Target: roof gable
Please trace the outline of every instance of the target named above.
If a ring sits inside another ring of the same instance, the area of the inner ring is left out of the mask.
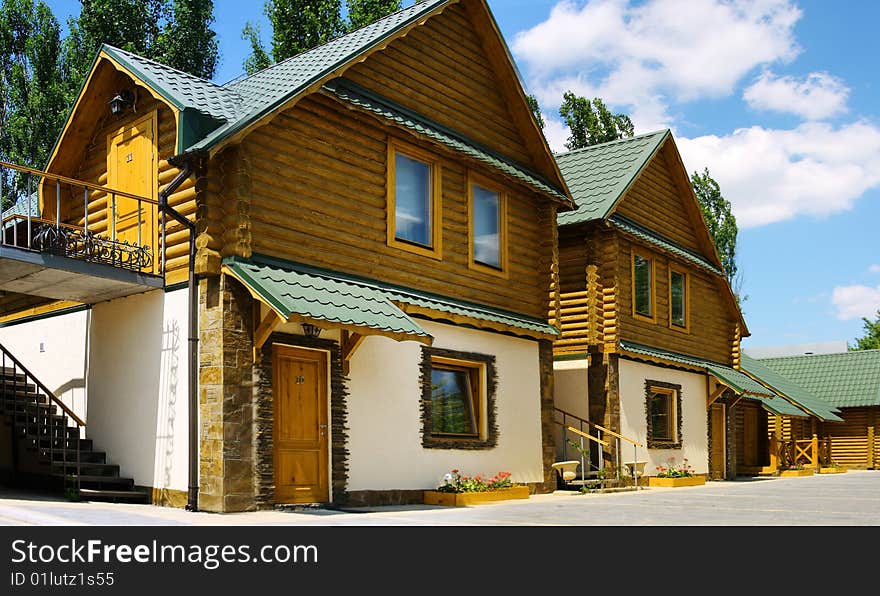
[[[766,358],[757,359],[764,365],[805,388],[821,399],[838,408],[849,407],[867,407],[880,405],[880,350],[863,350],[838,353]]]

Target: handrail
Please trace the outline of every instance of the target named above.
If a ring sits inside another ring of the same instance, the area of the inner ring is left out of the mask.
[[[85,422],[81,420],[78,416],[38,379],[13,355],[0,343],[0,348],[5,356],[9,358],[29,379],[33,381],[35,385],[45,393],[47,397],[51,400],[69,416],[80,426],[86,426]]]
[[[159,204],[158,200],[95,184],[84,181],[46,172],[25,166],[21,166],[0,160],[0,167],[5,167],[22,172],[61,182],[86,188],[93,190],[141,201],[155,205]]]
[[[589,425],[611,435],[629,442],[638,447],[644,447],[644,445],[632,439],[615,432],[602,426],[582,418],[563,409],[554,406],[554,409],[567,416],[574,418],[579,421]]]
[[[601,444],[604,446],[608,446],[608,442],[604,441],[577,429],[571,426],[567,426],[567,430]]]

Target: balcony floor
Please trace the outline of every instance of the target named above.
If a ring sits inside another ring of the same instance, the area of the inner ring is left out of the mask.
[[[90,304],[161,288],[165,285],[162,276],[130,271],[105,264],[88,262],[72,258],[34,251],[7,245],[0,245],[0,291],[38,296],[60,300],[67,300]]]

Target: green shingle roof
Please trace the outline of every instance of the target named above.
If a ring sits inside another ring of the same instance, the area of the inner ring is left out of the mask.
[[[833,406],[812,394],[811,392],[757,360],[743,354],[741,358],[742,369],[760,381],[770,386],[777,392],[794,401],[797,405],[823,420],[830,421],[843,421],[838,415],[839,411]]]
[[[808,390],[817,397],[837,408],[875,406],[880,405],[880,350],[864,350],[830,354],[802,355],[797,356],[762,358],[758,360],[764,365]]]
[[[341,77],[324,84],[324,89],[343,101],[382,118],[387,121],[404,127],[414,132],[425,136],[455,151],[469,156],[539,191],[552,196],[558,200],[567,204],[571,203],[564,191],[555,187],[541,177],[526,168],[507,159],[451,130],[420,115],[390,100],[363,88],[351,81]]]
[[[578,209],[574,211],[560,213],[557,218],[559,225],[575,224],[605,218],[620,198],[630,186],[644,166],[662,145],[671,131],[667,129],[556,155],[557,163]]]
[[[672,253],[693,264],[719,276],[724,276],[723,272],[706,258],[662,236],[643,227],[629,219],[619,214],[614,214],[608,219],[612,224],[623,232],[638,238]]]
[[[757,382],[747,375],[731,367],[675,352],[655,348],[632,342],[621,341],[620,345],[623,350],[632,354],[648,356],[703,369],[710,374],[740,394],[773,398],[778,397],[775,393]]]
[[[250,260],[235,258],[224,259],[223,264],[229,266],[236,264],[241,267],[250,266],[261,268],[267,267],[281,271],[289,271],[303,275],[334,280],[340,283],[370,290],[395,303],[416,306],[454,315],[464,316],[480,321],[485,321],[552,336],[558,335],[558,330],[544,321],[510,312],[474,304],[451,298],[336,272],[326,270],[303,264],[255,254]]]
[[[180,125],[183,131],[178,149],[178,153],[211,148],[227,136],[239,131],[294,97],[356,56],[380,44],[406,26],[416,23],[454,0],[427,0],[396,12],[371,24],[273,65],[252,75],[236,79],[221,86],[114,47],[105,44],[101,49],[129,69],[184,114]]]
[[[782,398],[769,399],[761,396],[748,396],[751,398],[756,399],[761,402],[762,406],[774,414],[788,416],[804,418],[809,418],[810,414],[786,400]]]
[[[312,274],[265,264],[228,259],[224,263],[225,268],[287,321],[294,314],[315,321],[324,321],[339,326],[350,326],[411,339],[424,340],[430,343],[431,336],[420,326],[394,304],[385,293],[379,290],[332,277]]]

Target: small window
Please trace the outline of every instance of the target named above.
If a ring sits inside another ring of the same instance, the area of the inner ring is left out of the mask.
[[[680,434],[681,428],[681,418],[680,414],[681,402],[681,386],[657,381],[646,381],[646,404],[648,448],[679,448],[681,444]]]
[[[480,421],[480,369],[476,367],[457,366],[434,363],[431,373],[432,407],[432,434],[474,437],[479,437]]]
[[[495,406],[495,356],[455,351],[424,346],[422,350],[421,381],[422,445],[426,448],[455,449],[489,449],[497,444],[497,432]]]
[[[506,232],[506,214],[507,200],[506,193],[489,181],[470,173],[469,178],[469,224],[470,262],[471,268],[494,274],[506,274],[507,265]]]
[[[688,321],[689,314],[688,310],[689,298],[688,278],[687,274],[670,267],[670,323],[672,327],[682,330],[687,330],[689,326]]]
[[[633,253],[633,303],[634,315],[654,321],[654,264],[652,259],[645,255],[638,253]]]
[[[441,242],[440,167],[438,160],[431,154],[420,149],[396,142],[389,142],[388,159],[388,245],[436,258],[441,258],[440,247]]]

